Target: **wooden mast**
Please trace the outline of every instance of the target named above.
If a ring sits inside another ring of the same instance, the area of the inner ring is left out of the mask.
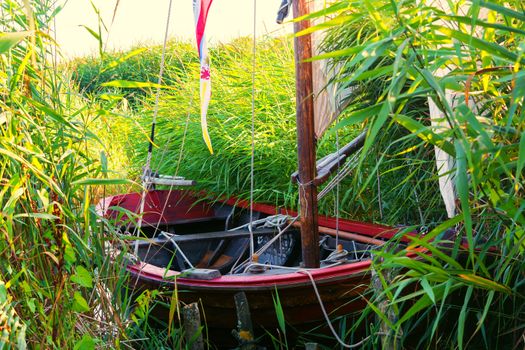
[[[312,79],[312,63],[304,61],[312,57],[311,35],[294,37],[296,81],[296,108],[298,155],[299,192],[300,202],[300,219],[303,265],[307,268],[316,268],[320,266],[319,255],[319,237],[317,217],[317,187],[314,182],[316,175],[316,154],[315,150],[313,88]],[[309,14],[309,0],[292,0],[294,19]],[[309,20],[304,20],[294,23],[294,34],[311,26]]]

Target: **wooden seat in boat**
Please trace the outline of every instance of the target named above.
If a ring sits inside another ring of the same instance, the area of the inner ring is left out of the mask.
[[[216,239],[236,238],[249,237],[250,233],[248,229],[239,229],[230,231],[228,230],[209,232],[190,234],[179,235],[175,235],[171,233],[167,233],[172,237],[170,239],[178,243],[181,242],[185,242]],[[274,234],[278,232],[276,228],[264,228],[260,229],[253,229],[253,236],[261,235]]]

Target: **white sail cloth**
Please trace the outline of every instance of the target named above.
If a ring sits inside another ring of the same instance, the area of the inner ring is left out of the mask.
[[[335,119],[340,112],[338,95],[336,92],[337,86],[332,80],[335,70],[330,68],[327,60],[315,60],[312,64],[314,103],[314,113],[315,135],[318,140]],[[312,35],[312,56],[314,57],[322,53],[320,49],[320,45],[325,35],[324,31],[315,31]],[[311,5],[314,11],[319,11],[327,6],[326,0],[314,0]],[[328,19],[324,16],[316,18],[312,24],[317,25]]]

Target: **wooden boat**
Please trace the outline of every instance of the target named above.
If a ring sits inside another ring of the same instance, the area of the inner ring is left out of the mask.
[[[151,190],[145,193],[132,193],[105,198],[98,206],[104,216],[119,221],[125,232],[131,235],[137,226],[147,239],[134,242],[135,260],[128,264],[127,269],[131,275],[130,284],[133,288],[165,288],[171,291],[177,290],[178,300],[184,303],[199,302],[208,328],[232,330],[236,324],[234,294],[245,291],[254,324],[263,327],[276,327],[275,301],[278,297],[288,323],[296,325],[322,320],[328,315],[343,314],[362,309],[366,303],[362,296],[370,283],[371,253],[394,236],[397,230],[384,226],[327,217],[317,216],[317,185],[341,164],[348,153],[357,149],[362,142],[362,138],[347,148],[347,153],[340,152],[316,164],[312,92],[312,67],[305,60],[311,56],[311,45],[309,35],[295,37],[299,171],[296,177],[300,183],[300,219],[295,223],[291,222],[296,213],[269,205],[249,203],[232,198],[211,202],[203,201],[200,195],[188,190]],[[308,13],[305,0],[293,1],[295,18]],[[159,308],[154,311],[160,319],[169,320],[169,308]],[[126,213],[142,214],[141,219],[130,225],[126,224],[131,219]],[[295,23],[295,32],[301,31],[308,26],[307,20]]]
[[[318,220],[320,232],[324,232],[320,240],[319,251],[321,259],[320,268],[309,269],[301,268],[301,246],[299,230],[294,227],[288,230],[264,253],[258,256],[258,263],[252,263],[249,254],[249,232],[245,224],[250,223],[249,203],[232,198],[211,203],[200,200],[195,194],[185,190],[156,190],[147,192],[142,229],[150,239],[138,241],[138,260],[129,264],[127,269],[131,275],[130,286],[140,289],[177,288],[179,300],[185,303],[198,302],[202,305],[207,327],[233,329],[236,324],[234,295],[241,291],[246,292],[254,324],[264,327],[276,326],[274,299],[278,296],[288,323],[295,325],[322,320],[324,316],[315,289],[319,292],[322,303],[328,313],[345,314],[362,309],[365,304],[362,294],[370,286],[370,254],[398,231],[385,226],[342,219],[338,221],[340,246],[343,250],[337,254],[335,233],[336,222],[335,218],[319,216]],[[259,224],[252,229],[257,249],[274,237],[286,222],[274,223],[285,215],[296,215],[290,211],[263,204],[254,204],[254,216]],[[141,193],[131,193],[107,198],[98,206],[104,209],[104,216],[125,222],[129,219],[123,212],[136,212],[140,209]],[[155,316],[168,320],[168,309],[159,309]]]

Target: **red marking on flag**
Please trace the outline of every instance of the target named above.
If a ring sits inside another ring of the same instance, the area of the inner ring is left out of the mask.
[[[210,78],[210,71],[209,67],[201,67],[201,69],[200,78],[205,80],[209,80]]]

